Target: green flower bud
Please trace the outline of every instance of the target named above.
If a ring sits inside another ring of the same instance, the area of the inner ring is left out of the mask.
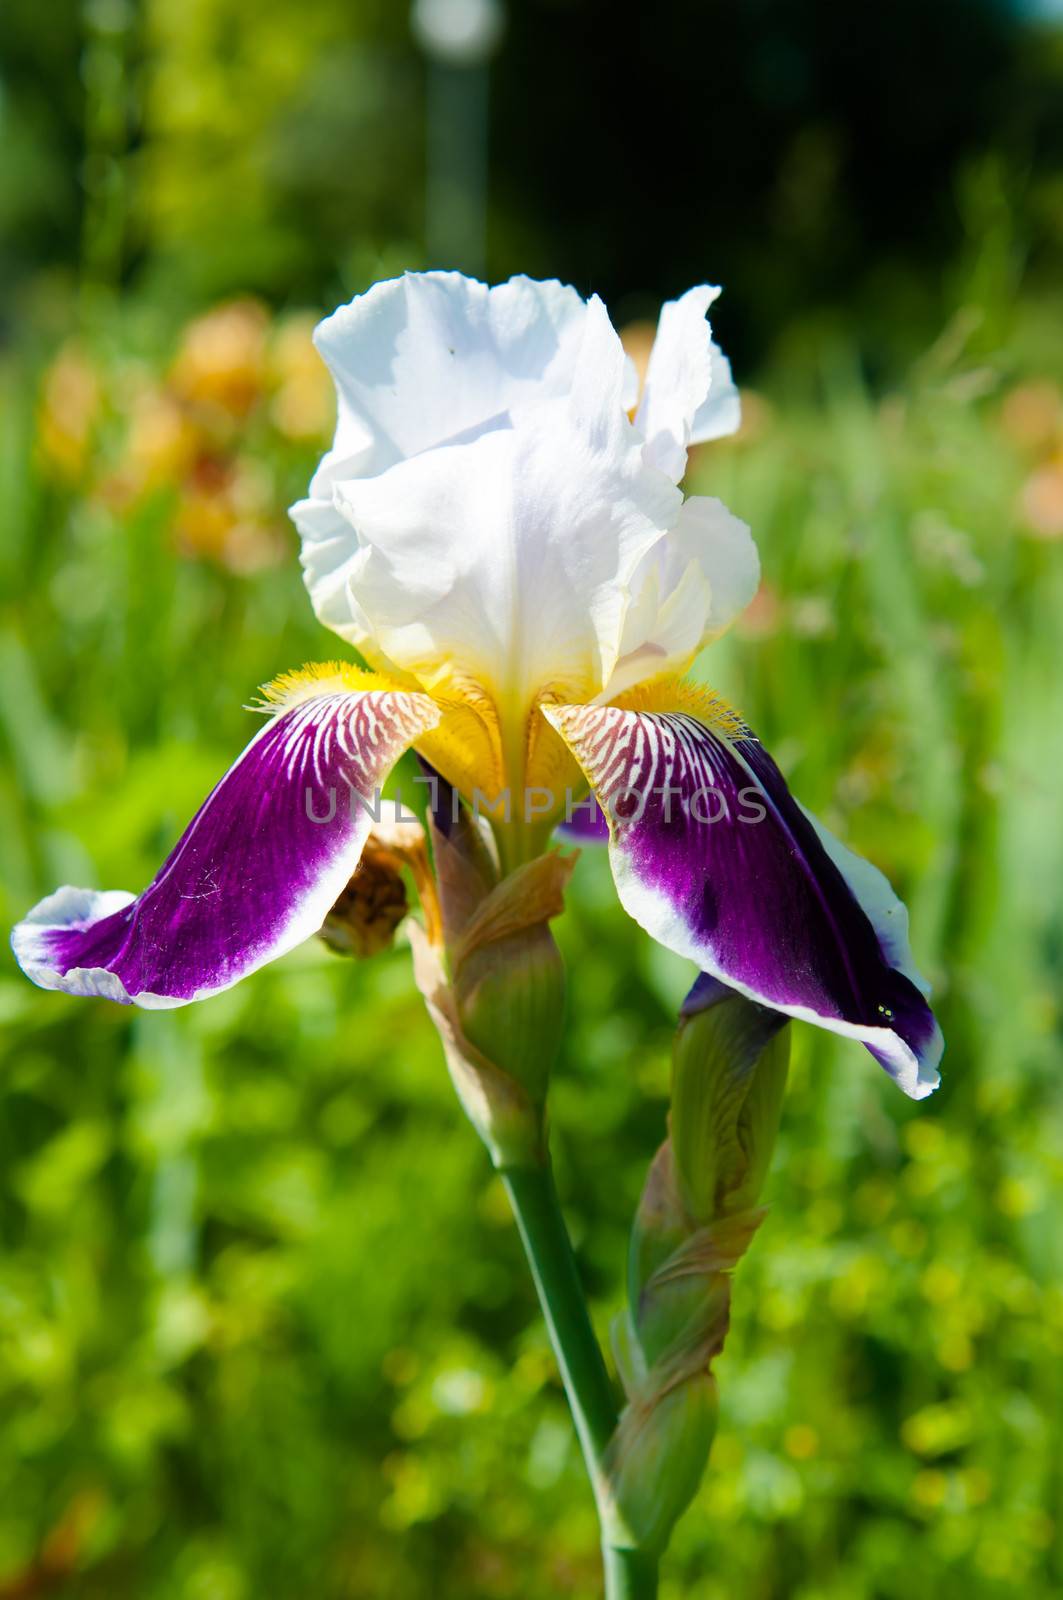
[[[497,887],[501,877],[491,835],[463,804],[453,797],[450,805],[437,814],[430,811],[428,820],[444,943],[448,951],[459,945],[466,928],[490,893]]]
[[[563,1030],[565,977],[562,958],[546,923],[476,947],[464,960],[452,984],[465,1037],[521,1085],[538,1106],[545,1103],[550,1072],[556,1059]]]
[[[675,1042],[670,1136],[653,1161],[633,1228],[629,1258],[629,1308],[614,1336],[628,1400],[610,1450],[609,1477],[619,1515],[639,1547],[656,1552],[665,1548],[675,1522],[696,1494],[716,1427],[716,1389],[710,1366],[724,1344],[729,1322],[732,1272],[763,1217],[755,1207],[769,1163],[778,1125],[789,1055],[783,1018],[726,991],[681,1019]]]
[[[575,860],[552,852],[523,865],[501,881],[472,818],[464,818],[446,831],[433,827],[443,938],[437,946],[415,934],[415,973],[443,1042],[451,1075],[466,1110],[499,1167],[542,1161],[545,1148],[545,1103],[549,1075],[560,1043],[564,1001],[564,965],[547,923],[563,909],[563,894]]]
[[[430,944],[416,924],[410,929],[415,978],[442,1043],[448,1070],[466,1115],[477,1130],[497,1168],[540,1164],[545,1154],[545,1125],[542,1104],[515,1078],[500,1068],[465,1036],[439,950]]]
[[[670,1132],[681,1204],[696,1222],[742,1210],[756,1204],[771,1158],[780,1118],[789,1060],[789,1037],[783,1016],[728,992],[705,1007],[682,1016],[675,1040]]]
[[[715,1379],[703,1371],[666,1393],[644,1400],[631,1400],[625,1408],[610,1450],[607,1465],[614,1502],[633,1544],[650,1554],[658,1554],[665,1549],[677,1518],[694,1498],[704,1473],[716,1428],[717,1394]]]

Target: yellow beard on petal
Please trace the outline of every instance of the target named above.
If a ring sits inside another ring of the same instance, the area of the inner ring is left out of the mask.
[[[641,712],[684,713],[696,718],[709,728],[733,738],[754,738],[743,717],[718,694],[705,686],[672,674],[667,674],[651,680],[610,699],[608,703],[620,709]]]
[[[308,663],[300,668],[284,672],[260,689],[262,700],[249,709],[278,714],[306,700],[330,693],[346,693],[369,690],[384,691],[419,687],[415,684],[401,683],[398,678],[350,663],[331,661],[322,663]]]
[[[474,799],[481,815],[496,822],[523,817],[527,799],[537,819],[563,814],[568,792],[582,793],[585,785],[577,765],[561,739],[540,713],[540,705],[566,699],[588,698],[601,684],[549,683],[534,694],[507,694],[502,686],[486,683],[446,661],[435,663],[419,661],[398,672],[391,668],[395,680],[429,693],[443,712],[441,723],[418,740],[417,751],[471,803]],[[548,813],[542,810],[545,801],[542,789],[554,797]]]
[[[442,714],[439,724],[419,737],[415,749],[470,802],[475,798],[482,816],[502,818],[502,805],[493,805],[509,789],[509,814],[520,819],[527,800],[543,823],[564,814],[567,798],[583,795],[587,783],[565,742],[541,714],[540,706],[564,702],[577,703],[590,699],[596,686],[553,683],[542,688],[530,704],[515,705],[503,719],[493,696],[486,688],[445,664],[427,672],[396,669],[389,664],[378,669],[345,662],[310,663],[280,675],[261,689],[262,701],[252,709],[278,714],[321,694],[371,690],[402,690],[429,695]]]

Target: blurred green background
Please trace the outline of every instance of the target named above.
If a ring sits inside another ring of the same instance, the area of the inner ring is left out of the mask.
[[[803,800],[888,872],[911,905],[916,956],[934,980],[948,1044],[942,1090],[917,1109],[855,1047],[801,1027],[765,1224],[736,1278],[734,1328],[718,1368],[723,1417],[708,1479],[666,1559],[664,1600],[944,1600],[1061,1593],[1063,1338],[1063,646],[1063,33],[1053,9],[942,0],[860,9],[807,0],[608,7],[590,0],[510,4],[504,34],[476,60],[440,60],[400,5],[377,0],[6,0],[0,16],[0,749],[0,860],[5,924],[60,881],[138,889],[253,726],[242,706],[277,671],[336,651],[309,613],[285,516],[331,432],[331,393],[308,340],[315,317],[384,274],[426,264],[561,276],[604,293],[636,349],[661,298],[705,277],[727,284],[717,326],[749,391],[742,436],[696,453],[689,485],[724,497],[755,529],[766,580],[749,614],[701,666],[771,746]],[[312,944],[200,1008],[147,1014],[36,992],[5,959],[0,989],[0,1598],[520,1600],[597,1592],[594,1511],[505,1200],[457,1106],[402,950],[359,966]],[[570,1030],[552,1104],[558,1178],[601,1330],[620,1303],[626,1230],[665,1117],[670,1032],[690,971],[646,942],[615,906],[605,861],[585,852],[559,933],[570,964]]]

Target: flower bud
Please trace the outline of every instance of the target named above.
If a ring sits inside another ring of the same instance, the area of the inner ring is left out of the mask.
[[[417,924],[411,924],[410,935],[414,958],[414,976],[440,1038],[449,1072],[462,1106],[486,1146],[496,1169],[540,1163],[546,1146],[543,1106],[520,1081],[498,1066],[466,1036],[439,949],[431,944]]]
[[[785,1017],[717,985],[711,991],[699,980],[684,1004],[674,1046],[670,1129],[680,1200],[691,1217],[699,1221],[735,1213],[756,1204],[771,1158],[779,1123],[789,1060],[789,1041]]]
[[[732,1272],[763,1218],[755,1207],[774,1145],[786,1075],[788,1040],[782,1018],[717,985],[698,984],[684,1009],[675,1041],[670,1135],[653,1161],[633,1227],[629,1257],[629,1308],[614,1337],[628,1401],[610,1448],[608,1470],[617,1509],[636,1544],[652,1552],[665,1548],[675,1522],[697,1492],[716,1427],[716,1389],[710,1366],[724,1344],[729,1322]]]
[[[547,923],[562,910],[564,891],[575,860],[552,852],[526,863],[503,879],[484,830],[464,806],[432,807],[430,822],[442,931],[435,949],[415,933],[415,974],[442,1039],[450,1072],[464,1107],[490,1151],[496,1167],[540,1162],[545,1149],[545,1103],[549,1076],[560,1042],[564,1001],[564,965]]]
[[[449,951],[458,944],[467,926],[499,881],[500,873],[489,830],[460,800],[456,791],[445,785],[435,772],[422,762],[433,785],[433,803],[429,811],[428,822],[442,923],[442,937]]]
[[[562,958],[547,924],[543,923],[476,947],[465,957],[454,981],[454,992],[465,1037],[522,1086],[537,1105],[545,1104],[550,1071],[556,1059],[563,1030],[565,976]]]
[[[718,1406],[716,1381],[707,1371],[695,1374],[672,1390],[647,1400],[632,1399],[626,1406],[606,1462],[614,1502],[633,1543],[649,1553],[658,1554],[666,1548],[676,1520],[693,1500],[704,1473],[716,1428]]]

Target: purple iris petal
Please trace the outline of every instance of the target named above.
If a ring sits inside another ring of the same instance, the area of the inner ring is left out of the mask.
[[[316,932],[353,872],[372,822],[379,786],[402,751],[439,717],[427,697],[388,690],[315,694],[272,716],[203,804],[152,884],[138,897],[65,888],[40,903],[14,931],[11,941],[22,969],[40,986],[153,1007],[178,1005],[223,990]]]
[[[735,992],[710,973],[702,972],[695,980],[680,1009],[680,1017],[690,1017],[710,1008]]]
[[[920,1098],[936,1086],[942,1038],[907,957],[905,913],[881,875],[823,834],[793,799],[777,766],[752,733],[722,719],[716,727],[687,712],[640,712],[611,708],[562,708],[557,718],[614,826],[610,854],[621,899],[630,913],[659,941],[695,960],[709,974],[766,1005],[860,1039],[907,1093]]]
[[[570,808],[572,813],[570,818],[559,824],[557,831],[562,838],[579,845],[596,844],[607,845],[610,837],[608,822],[593,794],[580,800],[574,802]]]

